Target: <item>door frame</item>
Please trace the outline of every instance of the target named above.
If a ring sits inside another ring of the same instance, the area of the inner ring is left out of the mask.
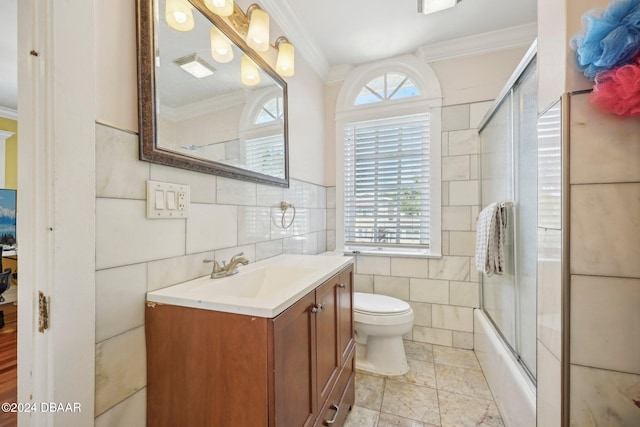
[[[35,404],[36,412],[22,412],[18,414],[18,426],[85,426],[94,424],[95,366],[95,93],[94,0],[18,0],[18,7],[18,234],[18,262],[20,275],[18,289],[18,402]],[[38,295],[40,291],[49,298],[49,329],[38,333]],[[81,412],[50,412],[42,409],[49,403],[80,403]]]

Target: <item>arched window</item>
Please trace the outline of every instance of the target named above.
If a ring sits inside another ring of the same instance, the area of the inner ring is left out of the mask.
[[[285,179],[284,137],[282,124],[284,120],[283,96],[280,90],[273,89],[258,93],[248,102],[243,113],[241,122],[246,124],[241,130],[240,138],[243,143],[240,146],[240,153],[242,160],[242,164],[251,170],[268,175]]]
[[[440,208],[440,122],[441,94],[438,79],[427,64],[412,55],[356,68],[346,79],[339,95],[336,111],[337,133],[337,248],[342,244],[344,251],[399,255],[404,254],[441,255]]]
[[[393,72],[387,72],[382,75],[376,77],[365,84],[356,98],[354,105],[361,105],[382,102],[386,100],[394,100],[417,96],[419,96],[420,92],[413,80],[403,73]]]
[[[262,104],[257,112],[254,120],[253,121],[254,124],[259,125],[269,123],[275,121],[282,120],[284,116],[283,103],[283,99],[281,95],[277,95],[267,100]]]

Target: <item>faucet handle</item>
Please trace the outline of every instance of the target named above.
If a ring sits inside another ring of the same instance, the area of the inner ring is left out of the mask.
[[[235,260],[239,257],[244,255],[244,252],[241,252],[232,256],[230,262],[233,262]]]

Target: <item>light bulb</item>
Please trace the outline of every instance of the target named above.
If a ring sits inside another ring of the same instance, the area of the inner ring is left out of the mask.
[[[166,0],[165,19],[170,27],[178,31],[189,31],[193,29],[195,25],[192,10],[192,6],[185,0]]]
[[[257,66],[247,55],[243,55],[241,59],[241,80],[244,85],[249,86],[253,86],[259,84],[260,80],[259,70]]]
[[[234,10],[234,5],[233,0],[205,0],[205,6],[214,13],[220,16],[231,16]]]
[[[247,36],[247,44],[254,50],[263,52],[269,50],[269,15],[263,10],[256,8],[251,12],[249,26]]]
[[[213,59],[220,63],[226,63],[230,62],[233,58],[233,51],[229,39],[216,27],[212,26],[210,32],[211,55]]]
[[[283,41],[278,44],[278,54],[276,62],[276,72],[282,76],[288,77],[294,75],[294,46],[287,41]]]

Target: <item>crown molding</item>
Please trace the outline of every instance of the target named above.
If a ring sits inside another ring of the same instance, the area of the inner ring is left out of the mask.
[[[0,117],[11,119],[16,121],[18,117],[17,110],[4,107],[0,106]]]
[[[524,46],[530,46],[537,36],[537,23],[533,22],[527,24],[455,39],[423,46],[416,51],[416,55],[427,62],[433,62],[469,56],[479,55]]]
[[[266,11],[271,15],[284,32],[284,34],[296,48],[296,54],[300,53],[324,82],[329,74],[330,65],[322,50],[316,41],[309,35],[300,19],[291,7],[287,1],[275,0],[261,0],[261,4]]]

